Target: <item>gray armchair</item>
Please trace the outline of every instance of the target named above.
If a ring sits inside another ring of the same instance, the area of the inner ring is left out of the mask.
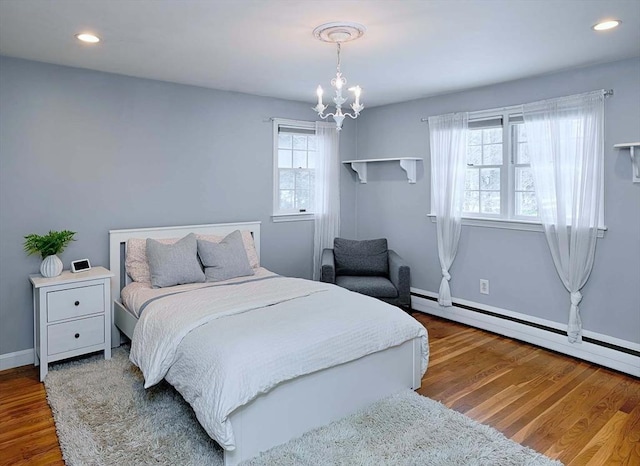
[[[410,268],[397,253],[388,249],[386,239],[365,240],[361,241],[335,238],[333,249],[324,249],[321,262],[321,281],[335,284],[344,288],[383,300],[389,303],[410,309]]]

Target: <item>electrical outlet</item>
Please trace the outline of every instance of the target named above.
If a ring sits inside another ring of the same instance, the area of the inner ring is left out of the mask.
[[[489,280],[485,279],[480,279],[480,293],[483,294],[489,294]]]

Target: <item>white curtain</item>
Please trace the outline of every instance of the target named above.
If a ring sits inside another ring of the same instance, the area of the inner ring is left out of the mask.
[[[593,266],[601,206],[601,197],[603,186],[603,159],[604,91],[598,91],[523,105],[523,113],[539,213],[556,270],[566,288],[571,293],[568,329],[568,340],[573,343],[582,341],[582,326],[578,306],[582,298],[580,291],[588,279]]]
[[[314,229],[314,243],[313,276],[314,280],[320,280],[321,255],[324,248],[333,248],[333,239],[339,235],[340,227],[340,201],[339,190],[340,178],[339,137],[335,125],[320,122],[316,122],[316,130],[317,152],[315,160],[315,191],[314,200],[315,206]]]
[[[452,306],[451,293],[449,284],[450,278],[449,269],[455,258],[461,229],[468,133],[468,113],[457,113],[444,115],[429,117],[432,192],[433,212],[436,217],[437,243],[442,276],[439,292],[438,302],[442,306]]]

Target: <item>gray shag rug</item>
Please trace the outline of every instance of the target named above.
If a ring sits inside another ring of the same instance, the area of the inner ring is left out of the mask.
[[[199,425],[191,408],[173,388],[164,382],[144,391],[142,373],[128,361],[128,347],[114,349],[112,360],[106,361],[99,355],[52,365],[45,381],[47,397],[52,410],[64,459],[67,465],[222,465],[222,450]],[[430,399],[407,390],[341,420],[310,432],[281,446],[275,448],[244,464],[253,466],[264,465],[439,465],[504,465],[557,466],[562,464],[510,440],[494,429],[476,422]]]

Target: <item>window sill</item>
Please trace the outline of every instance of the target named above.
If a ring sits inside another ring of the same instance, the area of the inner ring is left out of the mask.
[[[462,225],[469,226],[492,228],[527,231],[545,232],[541,223],[531,221],[507,219],[495,218],[497,219],[464,217],[462,220]],[[604,227],[599,227],[597,237],[602,239],[607,228],[606,226]],[[429,217],[433,223],[437,222],[435,214],[428,214]]]
[[[285,222],[308,221],[314,220],[314,213],[305,212],[303,213],[277,214],[272,214],[272,222],[276,223]]]

